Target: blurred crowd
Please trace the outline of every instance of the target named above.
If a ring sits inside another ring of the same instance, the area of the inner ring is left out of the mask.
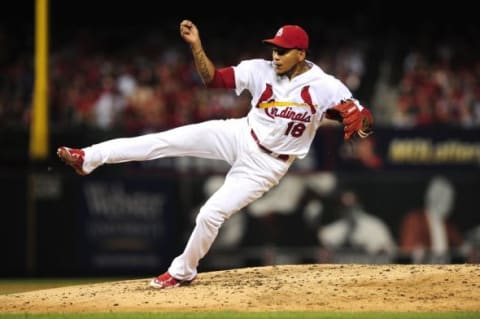
[[[140,43],[127,43],[120,48],[106,52],[102,44],[103,38],[79,34],[75,40],[50,53],[49,88],[50,117],[52,126],[65,127],[86,125],[104,129],[121,128],[129,132],[157,130],[217,117],[236,116],[238,112],[243,112],[246,105],[242,100],[234,100],[229,92],[210,92],[202,89],[194,66],[185,55],[189,53],[187,49],[178,49],[171,46],[157,47],[162,40],[159,34],[157,39],[146,39]],[[4,125],[29,125],[33,84],[33,69],[31,57],[24,56],[3,67],[0,80],[0,122]]]
[[[359,188],[348,186],[334,174],[326,172],[305,175],[288,175],[277,187],[254,203],[243,209],[241,214],[235,214],[219,232],[219,236],[214,246],[214,252],[224,252],[231,249],[239,259],[238,248],[274,246],[290,248],[285,256],[279,251],[275,252],[277,261],[287,258],[289,263],[300,263],[302,258],[309,258],[315,256],[317,262],[332,263],[364,262],[369,263],[413,263],[418,264],[479,262],[480,244],[479,246],[480,225],[468,225],[464,231],[458,224],[460,212],[456,203],[459,194],[455,183],[443,175],[434,175],[421,182],[424,189],[419,203],[408,208],[394,222],[392,216],[386,217],[386,212],[376,212],[366,204]],[[204,187],[205,196],[212,194],[223,182],[223,177],[214,174],[206,180]],[[197,211],[197,207],[191,211],[190,222],[194,224]],[[315,247],[314,251],[303,251],[297,247]]]
[[[480,126],[480,59],[471,52],[466,57],[461,50],[469,50],[461,45],[456,46],[451,43],[436,48],[431,57],[428,52],[413,48],[407,52],[402,62],[401,75],[399,81],[389,86],[389,90],[385,90],[386,83],[379,83],[381,88],[378,92],[377,102],[378,111],[383,113],[381,119],[384,123],[398,127],[423,127],[437,125],[444,125],[468,128]]]
[[[103,129],[120,129],[132,134],[147,131],[154,131],[209,119],[242,116],[249,108],[247,97],[236,98],[233,92],[204,90],[196,71],[189,50],[173,30],[153,31],[140,36],[134,32],[120,36],[111,33],[80,30],[66,40],[53,39],[50,50],[49,99],[51,125],[55,127],[91,126]],[[312,42],[309,58],[320,65],[325,71],[339,77],[365,105],[371,108],[381,125],[403,127],[417,127],[437,125],[450,125],[468,128],[480,126],[480,58],[478,45],[468,37],[445,37],[431,45],[420,40],[409,43],[396,38],[384,39],[349,34],[344,30],[333,29],[330,38],[313,36],[321,40]],[[7,31],[0,28],[0,44],[3,52],[0,58],[0,126],[29,126],[34,78],[33,51],[31,46],[11,45],[17,41]],[[217,66],[234,65],[242,59],[258,57],[269,58],[271,53],[259,41],[251,39],[240,46],[232,37],[209,41],[205,48]],[[386,47],[380,52],[377,47]]]
[[[243,116],[250,108],[248,95],[237,97],[233,91],[206,90],[197,73],[189,47],[179,38],[177,20],[167,28],[105,27],[77,27],[51,33],[49,55],[49,111],[50,127],[60,133],[71,128],[120,131],[122,135],[138,135],[211,119]],[[474,129],[480,128],[480,33],[475,21],[450,34],[449,28],[432,25],[421,28],[402,33],[409,21],[403,21],[398,29],[379,28],[374,20],[360,16],[335,18],[339,22],[307,20],[304,25],[312,38],[308,59],[318,64],[322,69],[343,81],[360,101],[374,113],[375,125],[398,128],[415,128],[446,126]],[[449,215],[455,193],[449,182],[441,179],[431,192],[427,183],[424,205],[406,213],[393,227],[389,216],[364,204],[365,196],[354,187],[336,187],[336,177],[328,175],[300,175],[291,174],[276,189],[247,209],[247,214],[236,214],[219,234],[218,247],[227,248],[243,242],[246,246],[269,244],[295,246],[306,242],[323,248],[317,260],[350,262],[353,253],[357,259],[364,255],[376,262],[446,262],[460,256],[461,261],[480,262],[480,225],[472,225],[470,230],[459,235],[455,225],[442,228],[449,217],[461,216],[465,211]],[[34,84],[34,43],[31,32],[15,32],[3,26],[0,18],[0,128],[28,129],[31,121],[32,95]],[[235,22],[230,25],[215,20],[210,26],[204,19],[199,25],[207,54],[218,67],[235,65],[243,59],[271,57],[271,50],[260,42],[263,37],[270,37],[283,22],[272,17],[256,24]],[[340,150],[345,167],[353,168],[357,165],[376,170],[387,165],[375,151],[375,136],[354,145],[344,144]],[[222,181],[213,176],[205,186],[205,196],[209,197]],[[297,162],[305,172],[315,167],[314,160]],[[301,236],[282,236],[296,228]],[[440,206],[434,203],[438,199],[445,201]],[[217,170],[222,168],[219,163],[213,162]],[[198,168],[207,166],[198,160]],[[344,256],[339,253],[346,250],[350,253]],[[164,165],[151,161],[148,165]],[[22,26],[32,31],[33,26]]]

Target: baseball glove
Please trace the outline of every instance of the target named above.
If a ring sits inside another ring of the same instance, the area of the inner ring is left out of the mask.
[[[349,140],[354,133],[361,138],[365,138],[372,134],[373,134],[373,118],[371,112],[364,107],[361,112],[353,100],[345,100],[326,111],[326,118],[343,123],[344,127],[344,139]]]

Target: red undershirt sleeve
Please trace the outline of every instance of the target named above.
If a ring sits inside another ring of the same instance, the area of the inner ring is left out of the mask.
[[[210,81],[207,85],[208,88],[213,88],[234,89],[235,87],[235,82],[234,71],[233,67],[227,67],[225,68],[215,69],[215,72],[212,81]]]

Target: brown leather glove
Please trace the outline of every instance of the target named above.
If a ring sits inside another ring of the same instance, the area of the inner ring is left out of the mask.
[[[331,108],[326,111],[326,118],[330,119],[335,120],[344,124],[344,139],[348,141],[355,132],[360,138],[365,138],[373,133],[372,126],[373,128],[373,117],[371,113],[368,109],[364,108],[361,112],[355,103],[351,100],[345,100]]]

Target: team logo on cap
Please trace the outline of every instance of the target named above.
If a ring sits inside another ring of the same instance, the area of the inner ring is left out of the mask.
[[[282,36],[283,32],[283,27],[281,28],[277,31],[276,36],[278,37]]]

